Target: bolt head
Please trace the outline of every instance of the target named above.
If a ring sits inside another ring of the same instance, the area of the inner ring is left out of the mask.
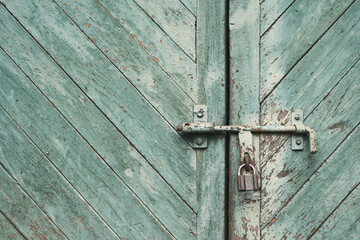
[[[205,110],[201,109],[196,112],[198,113],[196,113],[199,118],[203,117],[204,113],[204,111]]]
[[[298,114],[296,115],[295,116],[295,120],[300,120],[300,115]]]
[[[199,137],[195,139],[195,143],[198,145],[199,145],[203,144],[204,140],[203,138]]]
[[[302,142],[301,139],[296,139],[296,143],[297,145],[301,145]]]

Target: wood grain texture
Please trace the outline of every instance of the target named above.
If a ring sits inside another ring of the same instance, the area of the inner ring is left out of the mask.
[[[151,1],[143,0],[134,0],[148,15],[154,22],[160,26],[167,35],[172,38],[174,42],[178,44],[187,54],[189,56],[195,61],[196,59],[195,37],[196,33],[195,29],[196,17],[178,0],[155,0]]]
[[[278,124],[288,124],[290,119],[290,110],[293,108],[302,108],[307,117],[311,112],[346,73],[360,58],[360,50],[357,44],[360,33],[359,15],[360,7],[358,1],[345,13],[311,50],[288,74],[272,93],[262,104],[261,125]],[[262,165],[266,164],[273,154],[284,142],[287,138],[284,136],[269,135],[262,138],[262,142],[263,156]]]
[[[45,239],[49,238],[58,239],[68,239],[62,232],[43,211],[19,185],[9,174],[3,167],[5,165],[1,164],[0,169],[0,205],[1,211],[0,216],[1,226],[0,237],[2,234],[2,239],[23,239],[23,237],[30,239]],[[4,142],[1,146],[2,150],[6,150]],[[4,112],[1,108],[1,117],[4,117]],[[5,130],[2,127],[2,132]],[[9,219],[11,223],[7,222]],[[10,129],[14,130],[11,126]]]
[[[79,129],[73,129],[51,106],[34,86],[30,86],[29,89],[35,89],[28,95],[39,95],[36,99],[37,105],[42,107],[41,118],[49,119],[45,122],[39,120],[38,113],[32,111],[31,105],[14,106],[14,102],[8,104],[8,109],[29,109],[22,118],[17,120],[28,133],[58,166],[63,173],[82,191],[82,195],[92,204],[106,221],[122,236],[137,236],[134,232],[143,232],[149,234],[157,229],[164,230],[152,215],[157,215],[157,219],[165,223],[175,236],[191,238],[189,231],[195,229],[195,215],[192,211],[176,194],[146,161],[121,135],[71,82],[65,74],[52,63],[48,57],[36,46],[30,50],[24,47],[22,52],[40,52],[29,59],[24,56],[18,55],[16,60],[34,81],[44,92],[49,101],[56,102],[56,106],[63,111],[63,114]],[[88,143],[94,146],[100,156],[96,155],[74,130],[82,132],[88,138]],[[26,79],[20,82],[14,79],[10,80],[16,90],[30,81]],[[63,162],[69,159],[77,162],[82,168],[77,170],[74,166]],[[49,141],[49,136],[57,136],[59,131],[65,137],[59,137],[57,142]],[[61,129],[54,128],[53,124],[63,126]],[[76,147],[68,147],[69,143],[67,139],[72,139],[71,145]],[[89,188],[91,186],[99,186],[96,190]],[[26,46],[32,46],[27,43],[19,45]],[[128,209],[129,204],[136,209]],[[150,225],[148,229],[141,225]],[[59,93],[59,86],[63,86],[61,91]],[[126,232],[122,227],[127,225]],[[133,191],[141,200],[134,196]],[[27,94],[18,93],[19,96]],[[151,213],[147,208],[153,209]],[[82,172],[78,177],[77,172]],[[17,50],[13,47],[9,50]],[[66,158],[60,158],[65,154]],[[6,87],[9,83],[4,82]]]
[[[262,223],[265,225],[271,223],[281,209],[288,204],[296,193],[313,173],[317,171],[317,169],[332,153],[354,128],[359,122],[360,107],[358,103],[360,100],[358,93],[360,89],[358,82],[358,77],[360,69],[359,61],[353,68],[306,119],[305,124],[314,128],[317,135],[317,143],[319,152],[313,155],[307,151],[293,153],[289,144],[285,144],[279,149],[268,163],[263,168],[263,186],[265,186],[262,193]],[[337,161],[342,162],[341,154],[337,156]],[[308,143],[306,140],[304,149],[308,149]],[[316,198],[317,200],[325,200],[322,198]],[[333,174],[327,175],[333,177]]]
[[[304,239],[309,237],[325,219],[341,202],[354,187],[360,183],[360,161],[356,161],[360,158],[360,151],[359,147],[360,137],[360,129],[358,126],[343,143],[339,147],[333,155],[322,165],[302,188],[293,198],[289,204],[272,220],[272,224],[269,224],[262,232],[263,239],[273,239],[277,238],[292,239],[296,238],[300,239]],[[345,224],[351,224],[351,222],[338,221],[338,225]],[[346,237],[350,235],[345,234],[340,237],[343,239],[353,239]],[[328,237],[324,239],[338,239]]]
[[[135,37],[130,35],[109,13],[105,8],[96,1],[90,0],[76,2],[69,0],[56,0],[55,2],[58,4],[95,45],[106,55],[109,60],[151,103],[154,106],[174,125],[174,117],[182,114],[186,115],[188,112],[186,106],[190,106],[194,103],[188,96],[160,66],[157,62],[158,60],[147,53],[137,41]],[[175,102],[183,101],[183,106],[177,106],[175,109],[171,107]],[[47,5],[52,5],[51,0]],[[147,29],[148,33],[151,30]],[[178,110],[182,111],[179,114]],[[145,19],[147,21],[151,20]]]
[[[6,217],[5,217],[1,211],[0,212],[0,238],[3,239],[10,239],[12,240],[25,239],[18,230],[14,227],[12,223],[10,223]]]
[[[260,105],[259,96],[259,40],[260,36],[259,32],[260,22],[259,18],[260,12],[260,6],[258,1],[250,1],[238,0],[230,2],[230,15],[229,19],[230,29],[230,125],[250,125],[254,126],[259,124]],[[240,146],[236,134],[232,134],[230,138],[229,191],[229,239],[260,239],[260,191],[256,191],[238,192],[237,174],[238,169],[242,161],[240,161]],[[258,136],[253,136],[253,143],[255,151],[254,159],[251,160],[259,172],[259,140]]]
[[[33,2],[24,9],[16,7],[16,2],[12,1],[6,5],[28,29],[60,66],[82,90],[91,102],[95,103],[112,122],[169,183],[174,189],[192,208],[196,210],[196,178],[195,174],[196,162],[195,152],[162,117],[150,104],[124,77],[115,67],[96,47],[62,11],[55,3],[49,5],[43,1]],[[192,110],[182,116],[181,111],[177,112],[172,121],[174,125],[187,120],[192,118],[184,115],[192,115]],[[177,108],[190,108],[190,106],[179,104],[173,104],[166,102],[167,108]],[[33,9],[37,17],[35,18],[29,9]],[[53,24],[54,20],[60,24]]]
[[[149,53],[151,56],[176,83],[197,103],[197,90],[198,84],[196,80],[196,65],[191,58],[186,55],[174,41],[154,22],[148,16],[133,0],[118,1],[114,0],[102,0],[100,4],[107,10],[112,17],[116,19],[126,30],[133,37],[134,41],[137,41],[145,51]],[[119,35],[121,30],[121,28],[114,34]],[[102,26],[100,30],[104,30],[106,26]],[[117,41],[111,41],[115,44],[119,45]],[[114,32],[110,27],[109,25],[110,32]],[[109,33],[105,32],[105,36]],[[111,46],[107,46],[107,48],[111,48]],[[68,6],[66,9],[70,9]]]
[[[276,21],[281,15],[285,13],[285,11],[297,0],[266,0],[261,3],[261,25],[260,34],[263,35],[267,30],[271,31],[271,29],[269,29]]]
[[[265,98],[276,85],[306,53],[326,31],[334,22],[354,1],[353,0],[337,1],[330,2],[326,0],[317,1],[307,0],[295,1],[295,2],[261,39],[261,49],[260,53],[261,63],[261,75],[260,79],[261,87],[261,101]]]
[[[197,10],[198,24],[197,39],[198,59],[197,72],[199,84],[199,103],[208,105],[208,120],[213,121],[217,124],[225,124],[225,61],[225,41],[224,37],[225,31],[225,1],[215,1],[199,0]],[[225,215],[226,208],[225,197],[225,135],[208,136],[208,146],[206,150],[198,150],[197,175],[199,210],[197,223],[198,239],[225,239],[226,234]]]
[[[85,239],[93,238],[112,239],[118,238],[114,233],[102,219],[94,211],[89,209],[89,205],[59,172],[52,164],[50,164],[44,154],[37,149],[26,136],[15,124],[11,118],[1,109],[0,117],[1,125],[7,128],[0,128],[1,146],[1,161],[2,165],[13,177],[17,182],[56,225],[68,238]],[[18,217],[22,217],[27,216],[20,213]],[[24,101],[24,100],[18,97],[19,101]],[[15,203],[20,202],[15,199]],[[27,204],[26,208],[30,207]]]
[[[197,13],[197,0],[180,0],[194,15],[198,14]]]
[[[346,198],[341,204],[327,219],[311,238],[312,239],[356,239],[359,237],[360,229],[360,193],[360,189],[358,184],[357,186]],[[349,160],[353,162],[353,159]],[[350,176],[353,176],[352,172]]]

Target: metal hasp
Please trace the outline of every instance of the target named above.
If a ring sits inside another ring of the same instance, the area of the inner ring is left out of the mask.
[[[295,110],[292,114],[292,124],[288,126],[277,125],[267,126],[247,126],[243,125],[231,126],[222,126],[224,125],[217,126],[214,122],[200,121],[189,123],[184,123],[176,128],[177,130],[186,134],[199,134],[198,138],[207,139],[205,134],[216,133],[222,133],[226,132],[233,133],[238,133],[240,149],[240,160],[241,164],[238,170],[238,191],[251,190],[256,190],[260,188],[258,181],[258,175],[256,172],[255,167],[250,163],[253,163],[255,159],[252,134],[269,133],[285,133],[292,134],[292,150],[303,150],[303,135],[309,135],[310,151],[312,154],[317,152],[315,133],[313,129],[304,125],[302,110]],[[202,105],[201,109],[206,109],[207,113],[206,105]],[[200,148],[206,148],[206,146],[201,146]]]

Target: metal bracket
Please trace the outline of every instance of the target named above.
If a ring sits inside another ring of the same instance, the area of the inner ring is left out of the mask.
[[[246,126],[242,125],[234,126],[218,126],[213,122],[199,121],[199,118],[197,122],[189,123],[184,123],[176,128],[178,131],[182,131],[184,133],[194,133],[192,134],[206,133],[227,132],[238,133],[243,130],[245,131],[249,131],[252,133],[283,133],[294,134],[295,136],[307,134],[309,136],[310,148],[310,153],[316,153],[317,151],[316,147],[315,134],[314,130],[304,125],[302,119],[301,110],[296,110],[294,116],[294,120],[290,126],[275,125],[265,126]],[[295,137],[295,143],[292,148],[294,150],[302,150],[304,147],[300,148],[300,144],[296,144],[300,141],[303,142],[303,138]],[[194,111],[194,113],[201,115],[201,110],[199,114],[199,108],[197,107],[197,111]],[[201,145],[203,149],[207,146],[207,142],[205,147],[202,142],[201,144],[196,144],[199,146]],[[202,108],[206,113],[205,108]],[[205,121],[205,118],[201,119]]]
[[[304,148],[304,140],[302,135],[294,134],[291,137],[291,144],[292,150],[297,151],[302,151]],[[292,125],[296,125],[303,124],[303,112],[301,109],[297,109],[292,112],[291,121]]]
[[[315,134],[314,130],[304,125],[303,120],[303,114],[302,110],[295,110],[292,114],[291,125],[289,126],[275,125],[271,126],[246,126],[242,125],[234,126],[216,126],[214,122],[207,122],[207,107],[204,105],[194,105],[194,123],[184,123],[177,127],[177,131],[185,133],[202,134],[202,135],[196,137],[194,141],[194,147],[199,148],[207,148],[207,139],[204,133],[222,133],[226,132],[233,133],[238,133],[240,148],[240,160],[241,164],[238,170],[238,187],[239,191],[250,190],[258,190],[259,188],[258,179],[255,168],[250,162],[250,158],[255,162],[255,155],[253,143],[253,134],[260,133],[285,133],[292,134],[292,150],[303,150],[303,135],[306,134],[309,136],[310,150],[311,153],[317,153]],[[249,171],[250,166],[253,170],[251,175],[242,173],[243,166],[245,170]]]
[[[207,106],[205,105],[194,105],[194,112],[193,110],[194,122],[196,123],[207,122]],[[202,136],[198,136],[194,138],[193,143],[193,147],[198,149],[202,149],[207,148],[207,136],[203,135]]]

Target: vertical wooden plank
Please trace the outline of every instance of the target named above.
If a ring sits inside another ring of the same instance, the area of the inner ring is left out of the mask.
[[[260,37],[259,28],[260,27],[259,16],[260,6],[259,1],[241,0],[234,0],[230,2],[229,18],[230,36],[230,124],[236,124],[255,125],[259,124],[259,114],[260,110],[259,93],[259,41]],[[230,137],[229,168],[229,239],[259,239],[260,233],[259,225],[260,207],[260,191],[255,191],[239,192],[237,188],[237,171],[240,165],[240,151],[237,137],[234,135]],[[253,145],[257,153],[255,160],[257,171],[259,171],[259,140],[258,136],[253,136]]]
[[[199,103],[208,105],[208,120],[213,121],[217,124],[225,124],[225,60],[225,14],[226,4],[224,0],[216,1],[198,0],[197,46],[198,52],[198,61],[197,70],[199,85]],[[198,191],[199,210],[198,217],[198,239],[224,239],[226,235],[225,214],[226,209],[225,204],[225,137],[222,135],[215,135],[208,138],[208,146],[206,150],[198,151],[197,173]]]

